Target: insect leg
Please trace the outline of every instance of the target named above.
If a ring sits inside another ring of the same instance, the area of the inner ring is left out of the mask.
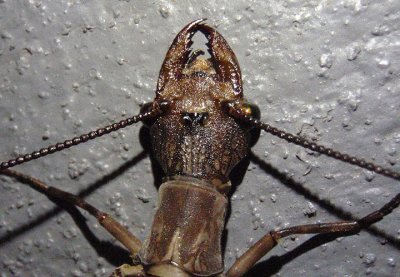
[[[228,271],[225,276],[228,277],[238,277],[244,274],[260,259],[277,245],[279,239],[295,234],[310,234],[333,233],[358,233],[361,229],[381,220],[385,216],[389,214],[400,205],[400,192],[386,204],[379,209],[356,221],[348,221],[302,225],[291,227],[276,231],[273,231],[263,237],[258,241],[240,257],[236,261],[232,267]]]
[[[136,254],[141,248],[141,241],[127,230],[126,228],[116,221],[108,214],[99,210],[80,197],[70,193],[48,185],[37,179],[13,170],[6,169],[0,171],[0,173],[19,180],[23,183],[27,184],[36,190],[45,194],[50,198],[56,198],[81,208],[85,210],[95,217],[102,226],[115,238],[129,250],[132,255]]]

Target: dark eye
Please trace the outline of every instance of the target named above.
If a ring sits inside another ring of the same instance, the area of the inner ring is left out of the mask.
[[[151,103],[145,103],[145,104],[141,106],[140,113],[141,114],[148,112],[151,110],[153,103],[154,102],[149,102]],[[144,120],[142,121],[144,125],[148,128],[153,124],[155,119],[153,117],[152,119]]]
[[[260,110],[257,105],[248,103],[244,103],[241,109],[242,109],[242,112],[246,115],[259,120],[261,115]]]

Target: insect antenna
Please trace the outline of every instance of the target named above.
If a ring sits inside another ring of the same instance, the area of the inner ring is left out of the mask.
[[[63,150],[102,136],[109,133],[116,131],[131,125],[140,121],[148,120],[155,117],[161,113],[160,107],[153,106],[150,110],[120,121],[109,125],[81,135],[47,147],[31,153],[18,156],[17,158],[4,162],[0,163],[0,170],[7,169],[26,162],[43,157],[56,152],[59,152]]]
[[[375,164],[364,160],[323,146],[307,140],[307,139],[301,137],[281,130],[250,116],[246,114],[232,102],[224,102],[225,109],[229,115],[246,123],[255,128],[261,129],[271,134],[287,141],[287,142],[295,144],[311,150],[325,155],[344,162],[355,165],[361,168],[363,168],[381,175],[400,181],[400,173],[391,170]]]

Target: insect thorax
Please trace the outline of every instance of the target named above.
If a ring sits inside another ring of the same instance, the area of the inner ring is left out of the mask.
[[[168,181],[162,184],[159,190],[159,207],[155,216],[150,236],[146,241],[140,255],[141,262],[150,268],[164,264],[172,264],[191,275],[208,276],[222,272],[223,268],[223,264],[221,248],[221,238],[224,227],[226,209],[228,201],[226,197],[214,189],[204,185],[196,179],[184,177],[179,179]]]

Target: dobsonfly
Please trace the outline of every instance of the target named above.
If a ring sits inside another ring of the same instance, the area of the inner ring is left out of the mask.
[[[103,227],[131,253],[133,263],[123,265],[115,270],[111,276],[163,276],[168,277],[211,276],[230,277],[243,276],[265,255],[278,244],[280,239],[297,234],[331,234],[344,235],[355,234],[392,212],[400,203],[399,193],[385,205],[358,220],[310,224],[284,228],[268,233],[253,244],[224,274],[223,257],[221,242],[231,186],[229,176],[233,168],[246,156],[259,131],[264,131],[294,144],[399,181],[400,174],[391,170],[320,145],[273,127],[259,120],[258,108],[244,101],[241,73],[236,57],[226,41],[215,29],[207,25],[200,19],[190,23],[179,32],[169,49],[161,68],[154,101],[144,106],[138,115],[37,151],[0,163],[2,173],[18,179],[53,199],[59,199],[85,210],[95,217]],[[44,183],[39,180],[9,168],[88,141],[139,122],[143,122],[149,129],[153,155],[160,165],[165,175],[159,190],[159,203],[150,234],[144,243],[108,214],[97,209],[82,198]],[[204,51],[191,51],[192,37],[198,32],[204,33],[208,41],[209,59],[202,58]]]

